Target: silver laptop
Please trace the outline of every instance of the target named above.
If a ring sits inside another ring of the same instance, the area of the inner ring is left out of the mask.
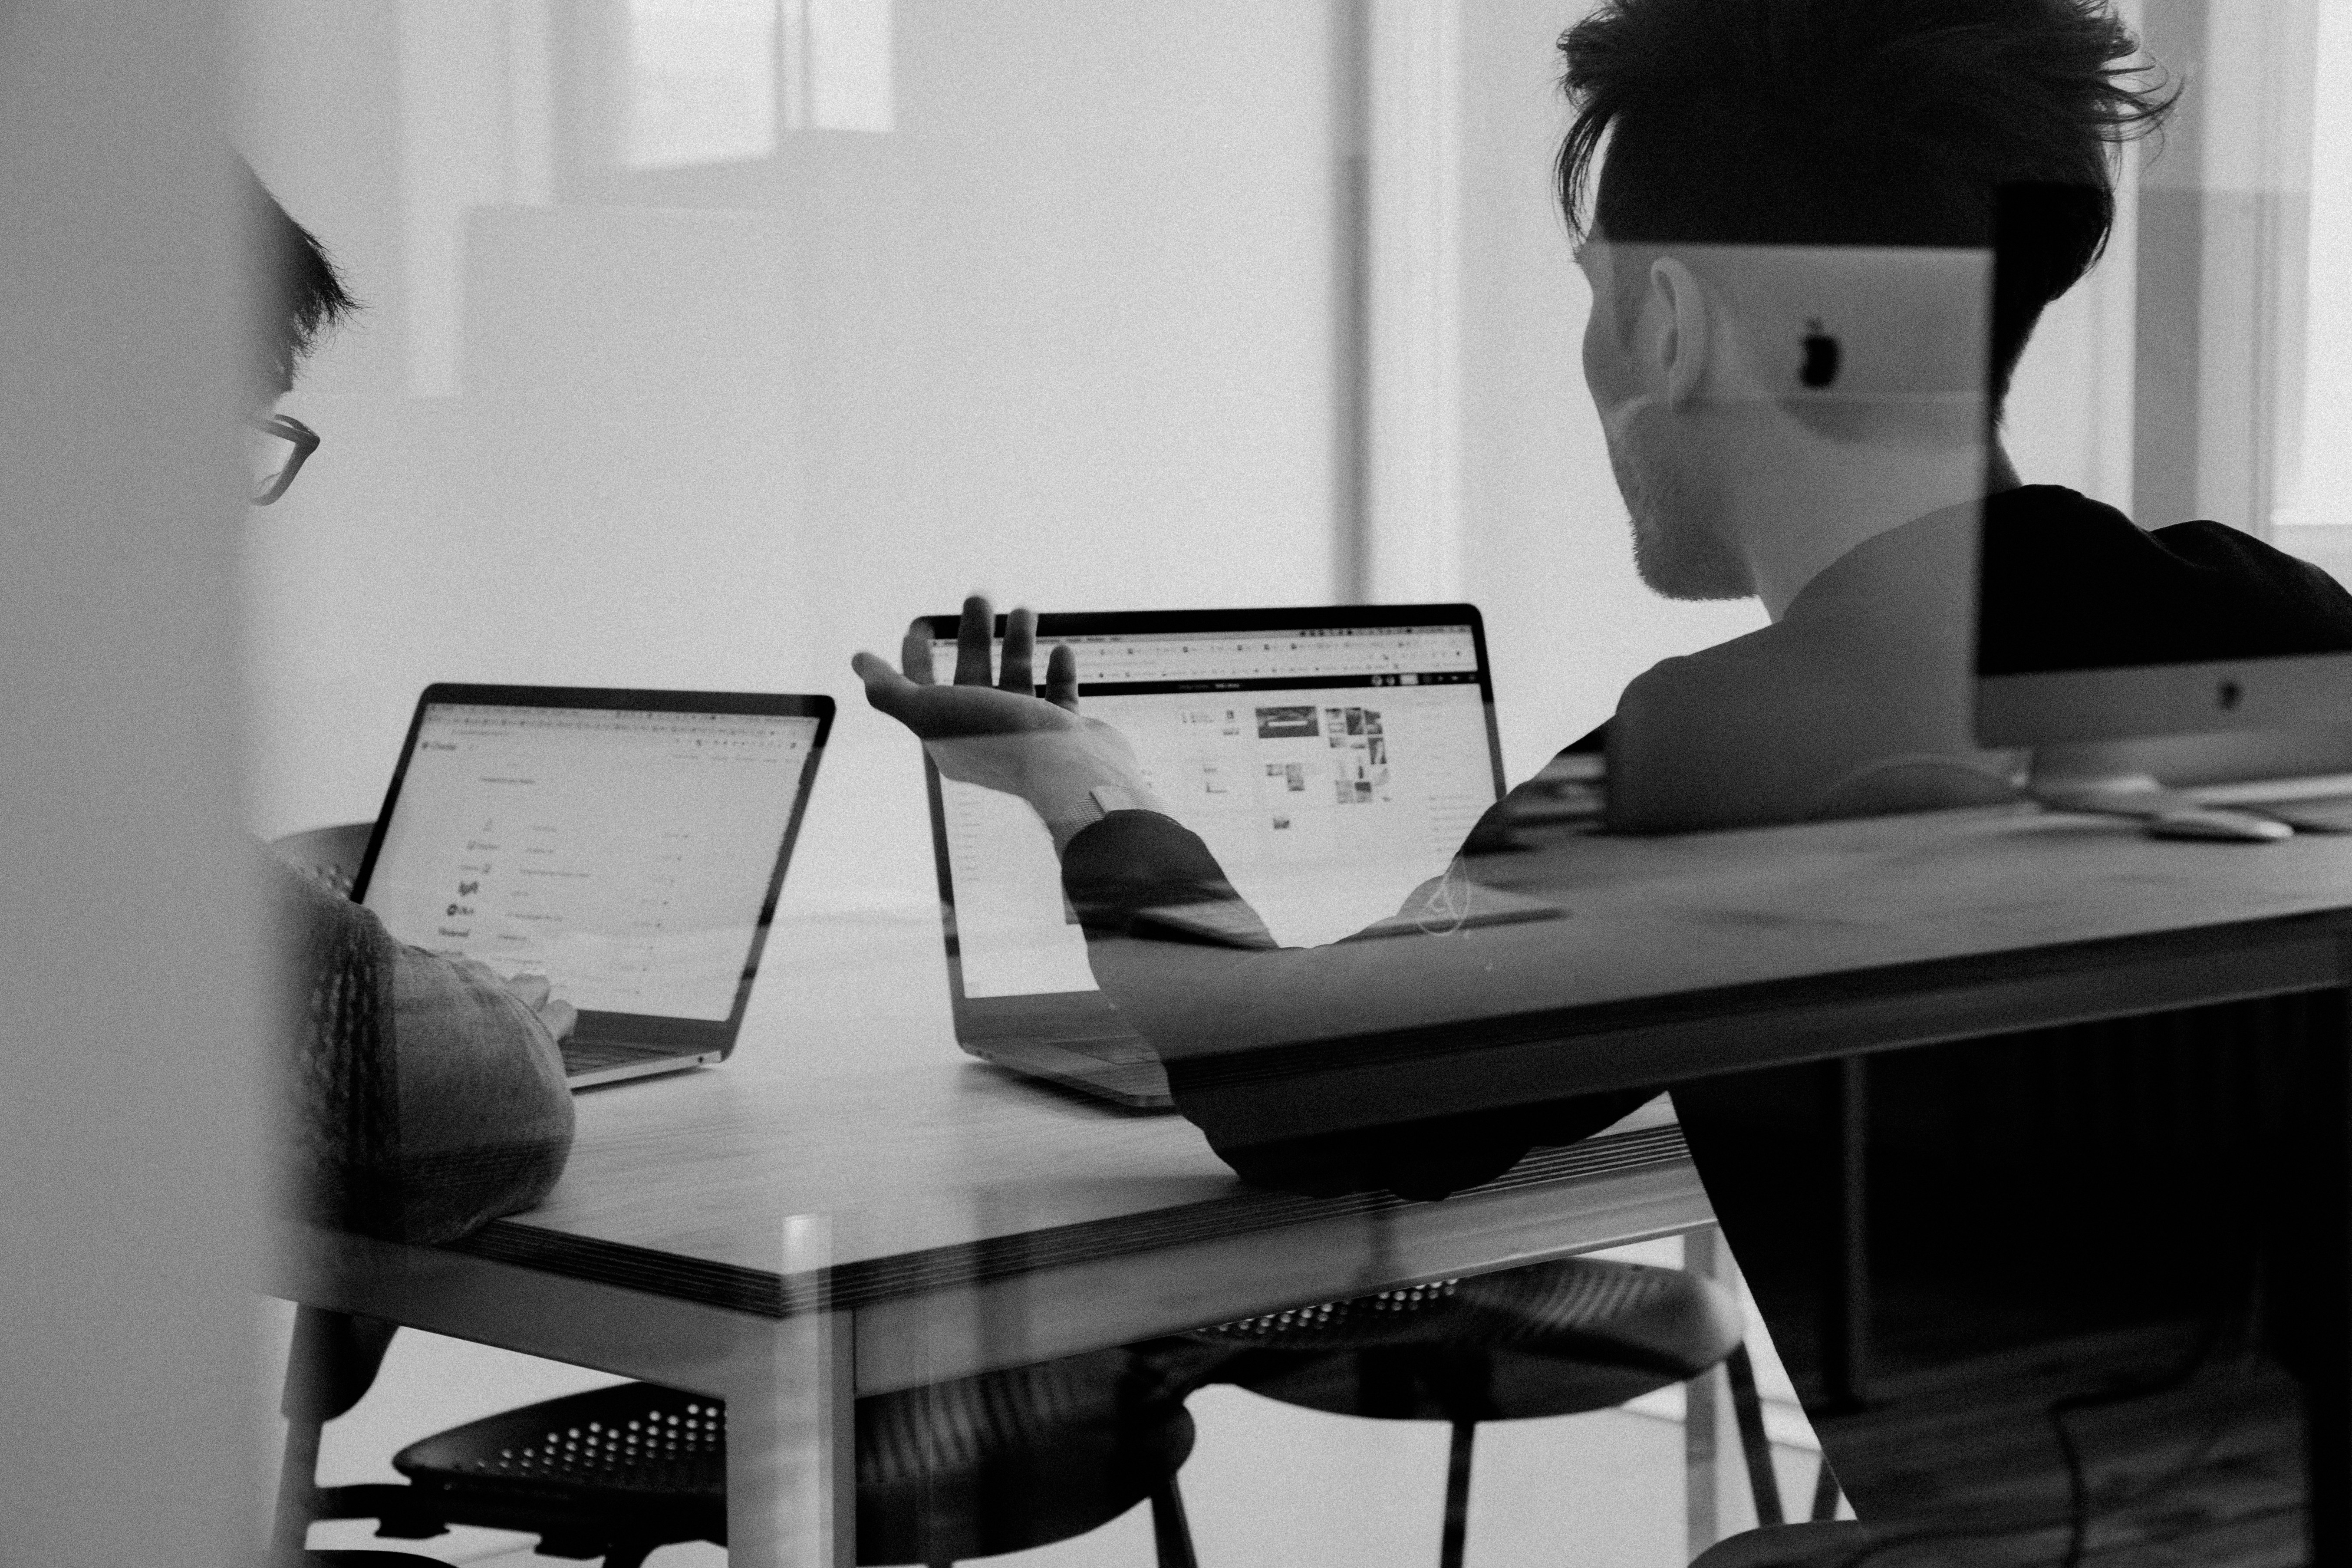
[[[1471,605],[1443,605],[1048,615],[1040,618],[1039,646],[1068,645],[1076,655],[1083,710],[1117,726],[1130,741],[1155,792],[1210,846],[1234,885],[1286,945],[1329,942],[1389,918],[1415,887],[1441,871],[1504,786],[1481,619]],[[1166,1108],[1167,1084],[1157,1058],[1093,982],[1082,931],[1067,919],[1057,862],[1044,827],[1019,800],[942,777],[926,763],[955,1028],[961,1047],[980,1058],[1135,1109]],[[956,616],[930,617],[937,667],[954,667]]]
[[[352,891],[401,942],[482,962],[507,977],[535,973],[579,1011],[578,1030],[562,1047],[569,1082],[577,1088],[719,1062],[731,1053],[835,710],[829,697],[443,684],[424,691]]]

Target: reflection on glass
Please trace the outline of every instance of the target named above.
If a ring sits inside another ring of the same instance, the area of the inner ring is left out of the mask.
[[[2352,7],[2322,6],[2318,19],[2317,80],[2311,139],[2309,236],[2302,295],[2305,314],[2302,344],[2287,335],[2284,344],[2289,356],[2302,350],[2301,429],[2293,472],[2280,476],[2278,522],[2281,526],[2352,524],[2345,499],[2352,493],[2352,443],[2344,434],[2352,421],[2352,361],[2342,346],[2352,340]],[[2331,565],[2342,575],[2341,544]]]
[[[884,132],[894,130],[895,108],[892,72],[892,0],[785,0],[789,27],[794,12],[803,13],[806,41],[806,124],[821,129]],[[792,122],[797,129],[803,121],[795,114]]]
[[[629,0],[622,161],[629,168],[650,170],[761,159],[776,153],[780,131],[829,130],[887,133],[896,127],[891,0]]]
[[[626,84],[622,159],[631,168],[653,169],[761,158],[774,153],[777,138],[778,0],[630,0],[627,16]]]

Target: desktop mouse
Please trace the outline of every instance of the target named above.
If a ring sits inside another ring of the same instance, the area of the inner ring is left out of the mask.
[[[2162,812],[2147,818],[2143,831],[2150,837],[2221,842],[2271,843],[2292,837],[2293,830],[2285,822],[2220,808],[2193,807]]]

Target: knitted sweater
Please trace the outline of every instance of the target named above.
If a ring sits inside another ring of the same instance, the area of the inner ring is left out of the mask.
[[[282,1054],[281,1196],[294,1216],[309,1222],[416,1244],[446,1241],[541,1201],[554,1185],[571,1148],[574,1114],[555,1042],[537,1016],[482,966],[443,958],[397,942],[373,915],[270,859],[266,871],[277,979],[277,1047]]]

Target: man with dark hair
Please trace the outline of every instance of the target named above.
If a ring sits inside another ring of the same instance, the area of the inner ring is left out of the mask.
[[[1795,5],[1780,0],[1611,0],[1561,37],[1565,89],[1577,110],[1558,158],[1558,189],[1572,231],[1636,244],[1981,247],[1993,237],[2001,187],[2036,184],[2051,192],[2019,238],[2009,291],[1994,310],[1994,396],[2000,398],[2042,309],[2078,281],[2103,252],[2115,216],[2112,158],[2116,146],[2162,123],[2173,98],[2138,84],[2137,44],[2104,0],[1848,0]]]
[[[2159,122],[2169,100],[2137,86],[2136,44],[2104,0],[1610,0],[1560,39],[1575,119],[1559,157],[1559,186],[1595,295],[1583,354],[1647,582],[1671,597],[1762,597],[1773,625],[1702,653],[1663,662],[1630,685],[1611,724],[1570,750],[1607,748],[1613,820],[1628,828],[1691,828],[2014,798],[2011,768],[1975,747],[1968,702],[1976,600],[1969,591],[1979,513],[1993,530],[1995,567],[2027,583],[1994,596],[2029,597],[2038,573],[2071,577],[2108,562],[2203,594],[2231,619],[2273,624],[2311,570],[2275,553],[2221,588],[2198,561],[2069,490],[2020,486],[2004,456],[1986,448],[1982,358],[1957,403],[1891,404],[1851,427],[1828,426],[1762,380],[1754,342],[1773,296],[1772,270],[1848,248],[1923,256],[1986,247],[2000,220],[2003,187],[2033,186],[2000,280],[1996,379],[2004,381],[2041,310],[2098,255],[2113,216],[2111,155],[2120,139]],[[955,685],[933,681],[923,623],[906,639],[903,674],[870,653],[855,661],[874,705],[910,725],[945,773],[1024,795],[1052,830],[1099,983],[1169,1060],[1178,1100],[1238,1170],[1277,1184],[1439,1194],[1499,1173],[1533,1142],[1571,1139],[1607,1122],[1609,1104],[1515,1108],[1417,1127],[1278,1145],[1239,1142],[1187,1098],[1188,1056],[1244,1047],[1266,1027],[1276,994],[1330,998],[1333,1017],[1376,1028],[1381,965],[1362,945],[1251,953],[1124,940],[1143,909],[1235,897],[1203,843],[1153,805],[1121,736],[1077,712],[1072,660],[1055,649],[1043,700],[1033,694],[1034,617],[1014,612],[998,690],[983,657],[961,661]],[[1445,1001],[1474,1016],[1490,984],[1467,974]],[[985,602],[967,605],[967,635],[985,641]],[[1470,837],[1473,849],[1517,808],[1515,797]],[[2026,632],[2058,636],[2072,621],[2054,616]]]
[[[278,968],[278,1042],[286,1054],[281,1128],[285,1196],[301,1218],[396,1239],[440,1242],[541,1201],[560,1175],[572,1140],[573,1110],[556,1046],[576,1017],[540,977],[508,983],[479,963],[449,960],[395,942],[369,910],[271,858],[263,869]],[[236,175],[256,262],[247,418],[257,440],[254,500],[276,502],[319,439],[304,425],[272,411],[319,336],[358,309],[324,252],[240,162]]]
[[[1740,273],[1782,247],[1958,251],[1997,245],[1983,389],[1996,415],[2040,315],[2099,258],[2115,218],[2112,160],[2120,142],[2161,125],[2173,97],[2146,85],[2135,42],[2104,0],[1611,0],[1562,37],[1566,88],[1578,110],[1558,160],[1558,190],[1595,294],[1584,363],[1633,523],[1637,567],[1653,589],[1676,599],[1762,597],[1773,626],[1689,658],[1666,660],[1628,687],[1612,730],[1611,771],[1624,827],[1691,828],[1956,803],[2003,795],[2015,762],[1975,752],[1967,700],[1977,642],[1976,552],[1982,534],[1984,668],[2002,672],[2326,652],[2352,647],[2352,598],[2323,573],[2218,522],[2195,521],[2146,533],[2117,511],[2061,487],[2023,485],[2001,446],[1882,426],[1868,441],[1807,440],[1804,419],[1774,420],[1756,388],[1744,420],[1671,403],[1758,330]]]
[[[2141,86],[2136,43],[2105,0],[1608,0],[1560,40],[1575,120],[1559,158],[1559,189],[1595,296],[1582,355],[1648,584],[1672,598],[1761,598],[1771,625],[1637,678],[1607,728],[1570,750],[1607,748],[1612,817],[1621,827],[1677,830],[2016,799],[2015,761],[1979,751],[1971,729],[1978,530],[1983,529],[1988,658],[2030,668],[2292,649],[2352,647],[2352,598],[2315,570],[2210,521],[2150,532],[2067,489],[2023,485],[1987,426],[2041,313],[2096,261],[2114,217],[2112,162],[2118,143],[2161,122],[2170,99]],[[1376,1187],[1432,1198],[1498,1175],[1532,1146],[1587,1137],[1643,1100],[1641,1093],[1523,1105],[1497,1084],[1485,1110],[1433,1117],[1399,1104],[1357,1132],[1275,1140],[1232,1121],[1234,1073],[1213,1102],[1199,1094],[1204,1058],[1306,1037],[1283,1020],[1311,1020],[1315,1038],[1465,1021],[1526,997],[1469,942],[1401,963],[1395,938],[1283,951],[1246,910],[1202,841],[1159,806],[1121,736],[1077,711],[1076,660],[1057,647],[1034,694],[1034,617],[1014,611],[992,687],[989,605],[971,601],[955,684],[934,680],[924,622],[905,641],[901,672],[870,653],[855,661],[872,703],[919,734],[943,773],[1023,795],[1051,831],[1097,982],[1163,1057],[1177,1103],[1246,1178],[1318,1193]],[[2042,1332],[2052,1296],[2093,1324],[2116,1303],[2179,1305],[2146,1236],[2088,1235],[2042,1194],[2037,1142],[2004,1120],[2032,1100],[1986,1095],[1985,1048],[2042,1072],[2118,1042],[2060,1035],[1903,1054],[1873,1064],[1873,1109],[1897,1128],[1902,1182],[1874,1190],[1874,1215],[1900,1237],[1909,1368],[1948,1366],[2015,1331]],[[1820,1343],[1817,1250],[1839,1171],[1821,1069],[1807,1067],[1676,1089],[1676,1104],[1718,1213],[1793,1364]],[[1854,267],[1854,276],[1927,280],[1895,307],[1965,348],[1895,395],[1832,407],[1811,402],[1780,311],[1806,287],[1805,266]],[[1412,909],[1457,908],[1483,837],[1517,809],[1516,790]],[[1865,1514],[1906,1495],[1865,1449],[1848,1449]],[[1151,910],[1224,904],[1177,942]],[[1821,1367],[1793,1366],[1810,1403],[1823,1388]],[[1251,1128],[1284,1121],[1257,1105]]]

